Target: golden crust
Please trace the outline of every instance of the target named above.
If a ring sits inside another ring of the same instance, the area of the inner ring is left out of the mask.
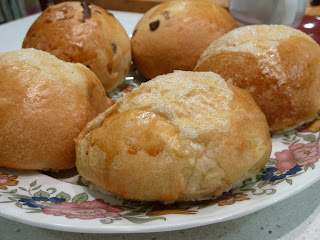
[[[305,13],[306,15],[315,16],[320,16],[320,6],[312,6],[309,4],[307,8]]]
[[[26,169],[67,169],[75,166],[75,145],[73,140],[79,133],[88,121],[107,108],[107,104],[104,89],[97,77],[91,71],[81,64],[66,63],[47,53],[32,49],[24,49],[0,54],[0,70],[1,74],[0,85],[0,166],[11,168]]]
[[[145,201],[156,201],[169,202],[207,199],[219,195],[232,184],[255,174],[263,167],[268,160],[271,150],[271,141],[267,123],[265,117],[250,95],[243,90],[228,84],[219,76],[213,73],[201,73],[177,71],[170,74],[159,76],[134,90],[88,124],[76,139],[76,149],[77,157],[76,164],[79,174],[97,186],[123,198]]]
[[[141,19],[136,26],[131,41],[133,62],[141,74],[148,79],[154,78],[158,75],[173,72],[173,70],[193,70],[200,55],[213,41],[225,33],[237,27],[235,20],[232,17],[224,8],[207,1],[194,1],[179,0],[164,2],[150,9]]]
[[[202,54],[194,71],[212,71],[219,74],[228,81],[250,93],[266,115],[271,131],[275,132],[287,130],[302,124],[314,118],[320,108],[320,101],[319,97],[320,87],[320,46],[308,36],[300,31],[289,27],[273,25],[273,26],[262,25],[258,26],[251,26],[235,29],[211,44]]]
[[[90,17],[84,18],[84,7],[82,7],[80,2],[66,2],[48,7],[31,26],[23,42],[23,48],[34,48],[49,52],[62,60],[70,62],[78,62],[87,66],[95,73],[102,83],[107,93],[123,83],[131,67],[131,57],[130,40],[125,30],[116,18],[111,14],[105,11],[104,9],[92,4],[87,7],[90,9]]]

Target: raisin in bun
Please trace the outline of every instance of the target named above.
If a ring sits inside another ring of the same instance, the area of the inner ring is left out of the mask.
[[[83,63],[95,73],[102,83],[107,93],[114,89],[123,82],[131,67],[131,59],[130,40],[125,30],[115,17],[102,8],[92,4],[89,5],[84,2],[66,2],[48,7],[31,26],[23,42],[23,48],[34,48],[46,51],[65,61]]]
[[[232,185],[256,174],[268,161],[271,149],[271,141],[266,118],[250,95],[243,90],[227,83],[218,75],[213,73],[204,73],[177,71],[173,73],[159,76],[145,83],[126,95],[110,108],[89,123],[80,134],[76,140],[77,157],[76,164],[79,174],[98,187],[123,198],[145,201],[156,201],[169,202],[208,199],[221,194]]]
[[[173,72],[173,70],[193,70],[201,53],[216,39],[227,32],[237,27],[236,23],[232,16],[223,8],[208,1],[200,0],[176,0],[164,2],[147,11],[135,27],[131,41],[133,62],[141,74],[148,79],[153,78],[158,75]]]
[[[276,132],[288,130],[315,118],[320,108],[320,47],[313,39],[306,34],[290,27],[278,25],[258,25],[243,27],[233,30],[212,43],[204,52],[201,56],[194,71],[212,71],[219,74],[227,81],[239,87],[244,89],[251,94],[262,110],[265,114],[272,132]]]
[[[45,52],[33,49],[24,49],[0,54],[0,130],[0,166],[4,167],[22,169],[67,169],[75,166],[75,147],[74,140],[88,121],[107,108],[107,101],[103,87],[96,75],[83,65],[64,62]]]

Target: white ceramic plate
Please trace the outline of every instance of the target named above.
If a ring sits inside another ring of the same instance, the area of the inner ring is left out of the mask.
[[[78,184],[79,180],[75,170],[66,171],[49,176],[37,171],[18,171],[0,168],[0,215],[7,218],[27,224],[47,228],[65,231],[93,233],[159,232],[193,227],[220,222],[236,218],[252,213],[291,196],[306,188],[320,179],[320,155],[319,132],[312,133],[307,129],[301,129],[272,137],[273,151],[269,162],[255,178],[246,180],[244,185],[225,194],[218,199],[195,203],[182,203],[164,206],[156,203],[151,203],[147,205],[117,199],[100,193]],[[20,48],[23,39],[29,27],[37,16],[33,16],[0,26],[0,52],[8,51]],[[141,16],[140,14],[117,12],[113,12],[126,28],[130,34],[135,24]]]
[[[320,178],[320,154],[319,133],[312,133],[307,130],[299,131],[294,130],[286,134],[273,136],[273,151],[270,161],[255,179],[248,179],[242,187],[233,190],[218,199],[194,203],[182,203],[165,206],[155,203],[145,205],[135,202],[120,200],[105,195],[86,187],[78,185],[79,181],[76,171],[72,170],[50,174],[53,178],[38,171],[17,171],[0,168],[0,215],[13,220],[41,227],[66,231],[96,233],[152,232],[166,231],[187,228],[220,222],[240,217],[259,210],[295,194],[311,185]]]

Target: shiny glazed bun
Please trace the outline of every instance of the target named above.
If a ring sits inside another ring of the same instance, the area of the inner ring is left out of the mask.
[[[116,18],[105,10],[95,5],[82,2],[66,2],[48,7],[31,26],[23,42],[23,48],[34,48],[46,51],[65,61],[83,63],[95,73],[102,83],[107,93],[123,83],[131,67],[131,59],[130,40],[125,30]]]
[[[148,79],[154,78],[158,75],[173,72],[173,70],[193,70],[201,53],[216,39],[227,32],[237,27],[236,23],[232,16],[223,8],[208,1],[200,0],[177,0],[164,2],[147,11],[135,27],[131,41],[133,61],[135,65],[141,74]]]
[[[241,89],[228,84],[218,74],[176,71],[169,74],[156,77],[126,95],[114,105],[89,123],[80,134],[76,140],[76,147],[77,157],[76,164],[79,174],[98,187],[123,198],[145,201],[159,201],[166,202],[208,199],[221,194],[234,184],[254,175],[263,167],[268,160],[271,150],[271,142],[267,122],[265,117],[250,95]]]
[[[212,71],[220,75],[230,83],[244,89],[251,94],[262,110],[265,114],[272,132],[284,131],[302,124],[307,121],[312,120],[317,114],[320,108],[320,47],[311,37],[300,31],[286,26],[276,25],[258,25],[238,28],[226,34],[210,45],[201,56],[194,71]]]
[[[4,167],[22,169],[67,169],[75,166],[75,147],[74,140],[88,121],[107,108],[105,92],[98,78],[86,67],[81,64],[66,63],[45,52],[33,49],[24,49],[0,54],[0,155],[0,166]]]

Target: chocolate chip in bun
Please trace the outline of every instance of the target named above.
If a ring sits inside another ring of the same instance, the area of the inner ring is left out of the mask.
[[[9,168],[22,169],[36,169],[55,170],[68,169],[75,166],[75,145],[74,140],[87,123],[100,113],[107,109],[107,100],[103,86],[93,72],[82,64],[68,63],[58,59],[49,53],[33,49],[23,49],[10,52],[0,53],[0,140],[0,166]]]
[[[300,31],[287,26],[277,25],[253,25],[235,29],[212,43],[202,54],[194,71],[212,71],[222,76],[226,81],[244,89],[251,94],[266,116],[272,132],[279,132],[288,130],[312,120],[316,117],[320,107],[320,47],[313,39],[306,34]]]
[[[243,90],[228,83],[218,75],[210,72],[174,71],[176,72],[159,76],[143,84],[126,95],[102,114],[90,121],[76,139],[76,164],[79,174],[99,189],[113,194],[122,198],[143,201],[160,201],[166,203],[177,201],[193,201],[207,199],[220,195],[231,187],[240,183],[247,178],[252,177],[265,165],[269,158],[271,151],[271,140],[268,126],[265,116],[250,95]]]
[[[225,9],[209,1],[201,0],[176,0],[172,1],[166,1],[148,10],[135,27],[131,40],[133,62],[138,70],[145,78],[150,79],[162,74],[173,72],[173,70],[181,70],[192,71],[194,68],[200,55],[213,41],[229,31],[237,27],[236,21]]]
[[[78,62],[84,64],[95,73],[102,83],[107,94],[125,81],[125,78],[129,72],[131,67],[131,57],[130,40],[125,30],[118,20],[104,9],[98,6],[84,2],[77,2],[69,1],[54,5],[49,6],[38,18],[32,25],[27,33],[23,42],[23,48],[34,48],[49,52],[62,60],[70,62]]]

